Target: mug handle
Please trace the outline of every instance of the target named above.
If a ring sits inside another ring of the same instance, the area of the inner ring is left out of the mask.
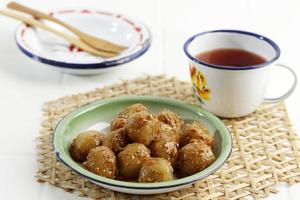
[[[292,75],[294,80],[292,85],[290,89],[285,93],[282,95],[278,97],[270,98],[264,98],[264,102],[267,103],[274,103],[285,100],[288,97],[292,94],[296,87],[298,79],[297,80],[297,76],[295,72],[295,71],[286,65],[279,63],[277,64],[275,64],[275,66],[283,68],[289,71]]]

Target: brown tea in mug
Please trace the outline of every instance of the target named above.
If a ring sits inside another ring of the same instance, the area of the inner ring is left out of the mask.
[[[239,49],[223,48],[219,48],[221,49],[217,49],[200,53],[195,56],[197,60],[203,61],[210,64],[226,66],[231,66],[235,67],[248,66],[261,64],[266,62],[266,59],[261,56],[251,52],[245,50]]]

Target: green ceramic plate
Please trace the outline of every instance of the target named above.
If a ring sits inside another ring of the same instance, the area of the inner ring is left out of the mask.
[[[77,109],[61,120],[54,132],[53,144],[56,156],[67,166],[79,174],[96,183],[106,188],[121,192],[137,194],[151,194],[167,192],[179,189],[189,185],[211,174],[220,168],[228,158],[231,152],[232,146],[232,139],[224,124],[216,117],[212,114],[194,105],[172,99],[152,96],[124,96],[101,100],[88,104]],[[210,166],[196,174],[183,178],[166,182],[154,183],[139,183],[114,180],[99,176],[86,170],[80,166],[77,162],[73,161],[69,154],[68,149],[72,141],[79,133],[88,129],[108,130],[109,124],[116,115],[126,107],[135,103],[141,103],[148,107],[151,112],[155,113],[164,108],[167,108],[180,114],[184,120],[191,121],[201,121],[210,131],[214,139],[213,150],[217,158]]]

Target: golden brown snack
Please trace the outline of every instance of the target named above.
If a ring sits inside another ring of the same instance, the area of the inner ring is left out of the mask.
[[[175,162],[177,158],[177,153],[178,153],[177,149],[178,145],[172,138],[167,137],[163,137],[158,140],[154,142],[150,145],[151,155],[151,156],[156,157],[160,157],[165,159],[169,161],[172,165],[173,167],[175,164]]]
[[[148,112],[148,109],[143,105],[139,103],[126,107],[121,113],[119,113],[118,117],[115,118],[111,123],[111,131],[116,130],[124,127],[127,120],[132,114],[139,112]]]
[[[157,116],[158,120],[166,124],[171,126],[171,127],[180,129],[183,123],[183,121],[180,116],[180,115],[174,112],[167,109],[163,109],[163,110],[159,112]]]
[[[158,132],[157,136],[159,136],[159,140],[161,138],[167,137],[170,138],[178,144],[179,144],[181,136],[181,130],[176,128],[174,128],[168,125],[161,122],[160,122],[158,130]]]
[[[76,161],[81,162],[85,161],[88,154],[91,149],[96,147],[102,145],[104,136],[104,134],[100,133],[101,132],[90,130],[92,131],[87,131],[80,134],[75,138],[70,146],[69,151],[70,154],[72,158]]]
[[[210,146],[212,146],[213,140],[212,136],[209,133],[209,132],[208,128],[204,127],[201,123],[197,122],[191,122],[193,123],[188,123],[183,125],[182,130],[181,140],[180,142],[181,146],[183,146],[191,142],[191,140],[200,140],[206,144]]]
[[[87,161],[83,164],[85,168],[94,173],[98,175],[113,179],[115,179],[117,171],[117,166],[116,157],[113,151],[107,147],[105,146],[98,146],[100,147],[93,148],[89,153],[87,157]]]
[[[147,160],[146,160],[143,165],[139,173],[138,182],[146,182],[144,183],[156,182],[169,181],[173,179],[173,169],[169,161],[166,160],[162,158],[151,158]]]
[[[157,182],[168,181],[174,179],[174,173],[179,177],[189,176],[198,172],[210,165],[216,159],[211,148],[213,140],[207,129],[200,122],[195,122],[184,124],[182,119],[178,114],[167,109],[164,109],[156,115],[150,113],[144,105],[138,103],[127,107],[111,122],[111,131],[106,136],[96,131],[88,131],[75,138],[69,149],[72,158],[77,161],[82,162],[83,167],[94,173],[105,177],[124,181],[153,182]],[[184,146],[179,150],[180,145]]]
[[[125,118],[118,117],[114,119],[111,123],[111,125],[110,130],[112,131],[122,128],[124,128],[125,124],[127,120],[126,118]]]
[[[125,118],[126,119],[132,115],[133,114],[139,112],[148,112],[147,106],[146,108],[143,104],[137,103],[138,104],[134,104],[125,108],[123,112],[122,110],[121,114],[120,112],[118,116],[121,118]]]
[[[156,118],[156,117],[151,114],[147,112],[139,112],[131,115],[127,120],[125,126],[126,131],[129,139],[133,141],[134,142],[141,143],[147,146],[153,141],[159,138],[159,130],[158,132],[159,126],[159,122]]]
[[[122,128],[112,131],[106,135],[103,141],[103,145],[108,147],[114,151],[116,153],[117,153],[123,150],[125,146],[129,143],[125,129],[126,128]]]
[[[133,143],[126,146],[123,151],[120,152],[117,156],[118,165],[119,173],[121,177],[129,179],[133,179],[137,178],[140,170],[145,160],[146,160],[150,158],[150,151],[145,145],[137,143]]]
[[[177,166],[181,175],[186,176],[194,174],[200,171],[208,166],[215,161],[215,157],[211,149],[211,147],[200,141],[193,141],[193,142],[186,145],[180,149],[178,153]]]

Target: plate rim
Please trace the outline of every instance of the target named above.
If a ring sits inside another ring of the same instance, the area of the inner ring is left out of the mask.
[[[231,154],[233,144],[232,137],[230,133],[222,121],[214,115],[207,111],[200,108],[195,105],[185,102],[169,98],[164,97],[152,96],[143,96],[132,95],[128,96],[123,96],[97,100],[82,106],[76,109],[64,117],[60,121],[55,128],[53,132],[53,137],[52,143],[55,155],[63,164],[75,172],[84,177],[92,181],[103,185],[107,185],[113,187],[129,189],[145,189],[152,190],[156,189],[173,188],[191,184],[210,175],[219,169],[224,165]],[[208,167],[201,171],[197,173],[187,177],[165,182],[153,183],[141,183],[121,181],[107,178],[95,174],[84,169],[80,166],[74,161],[66,156],[68,161],[69,159],[72,163],[71,164],[65,160],[64,155],[61,156],[60,151],[58,151],[57,143],[57,135],[63,128],[67,122],[72,120],[76,116],[80,115],[81,112],[91,110],[95,107],[103,105],[120,101],[146,101],[161,101],[182,106],[183,107],[191,109],[196,109],[196,112],[200,114],[211,122],[220,131],[223,138],[227,138],[228,145],[227,143],[225,148],[224,146],[225,152],[221,152],[222,158],[221,156],[212,164]],[[73,163],[77,165],[78,166],[73,166]],[[202,172],[205,171],[206,173]]]
[[[73,10],[76,12],[82,12],[88,10],[94,13],[111,13],[111,16],[120,16],[119,19],[123,18],[132,22],[139,27],[142,27],[144,32],[147,37],[143,39],[142,43],[136,46],[137,50],[135,50],[129,54],[116,59],[109,60],[105,61],[95,62],[82,63],[70,62],[59,61],[52,59],[46,58],[33,52],[26,48],[24,42],[22,42],[21,35],[22,34],[20,30],[27,24],[22,23],[17,27],[15,31],[14,38],[17,45],[23,54],[32,59],[42,63],[61,68],[67,68],[80,70],[89,69],[97,69],[113,67],[123,64],[127,63],[136,59],[143,55],[150,48],[152,41],[152,33],[147,25],[135,19],[117,12],[113,12],[104,10],[94,9],[78,9],[74,8]],[[59,9],[54,11],[49,11],[52,13],[58,13],[67,9]]]

